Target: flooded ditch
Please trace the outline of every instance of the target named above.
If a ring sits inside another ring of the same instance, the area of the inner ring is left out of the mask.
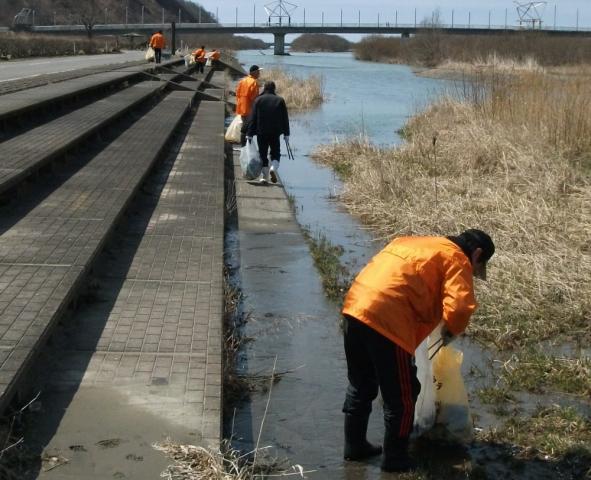
[[[417,77],[405,66],[357,63],[349,54],[298,54],[279,58],[257,52],[241,52],[238,59],[246,65],[279,66],[299,75],[319,74],[323,76],[327,100],[318,110],[291,114],[292,140],[296,161],[282,160],[280,173],[288,197],[284,200],[293,207],[295,219],[271,219],[264,210],[259,219],[241,219],[239,213],[229,222],[226,237],[226,259],[231,281],[242,289],[241,314],[249,318],[240,328],[244,340],[238,356],[238,374],[249,379],[269,379],[275,366],[276,378],[270,395],[267,381],[255,382],[246,401],[238,402],[225,416],[225,438],[232,438],[235,447],[245,451],[268,446],[268,455],[303,466],[307,478],[352,480],[386,478],[431,479],[446,478],[504,479],[584,478],[588,474],[585,456],[557,461],[528,454],[504,441],[501,435],[480,436],[467,449],[417,442],[413,449],[421,467],[418,473],[398,476],[380,473],[378,458],[366,464],[343,462],[342,457],[343,433],[341,409],[346,386],[346,367],[339,324],[340,317],[338,301],[328,299],[304,234],[312,241],[321,240],[340,259],[343,276],[354,275],[384,244],[344,211],[334,199],[341,187],[333,172],[314,163],[309,156],[314,147],[349,135],[365,134],[376,144],[393,144],[401,142],[396,133],[417,108],[439,95],[449,84],[443,81]],[[471,412],[477,432],[494,431],[512,417],[525,420],[542,406],[558,405],[572,408],[588,417],[591,409],[588,399],[561,394],[541,395],[504,391],[496,386],[497,371],[503,367],[503,359],[464,336],[456,345],[464,352],[463,375],[470,397]],[[383,434],[380,402],[375,402],[368,435],[370,441],[379,442]]]

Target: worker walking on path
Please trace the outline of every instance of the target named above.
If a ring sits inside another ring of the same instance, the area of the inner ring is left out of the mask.
[[[201,47],[193,52],[193,57],[196,63],[196,69],[197,73],[204,73],[204,68],[206,61],[206,55],[205,46],[201,46]]]
[[[276,87],[274,81],[265,81],[262,94],[255,99],[248,121],[248,129],[247,134],[249,142],[256,134],[259,152],[263,167],[261,174],[260,182],[266,184],[270,178],[273,183],[277,183],[277,175],[280,159],[280,136],[283,135],[287,144],[290,132],[287,108],[284,99],[275,93]],[[271,167],[269,168],[268,154],[271,158]]]
[[[153,34],[148,45],[152,47],[155,53],[155,63],[160,65],[161,61],[161,56],[162,50],[166,44],[165,38],[161,30]]]
[[[256,65],[252,65],[249,70],[249,75],[241,79],[238,83],[236,89],[236,97],[237,101],[236,108],[236,114],[241,116],[242,120],[241,135],[240,142],[242,147],[246,145],[246,134],[248,127],[248,118],[251,112],[253,103],[259,94],[259,86],[257,81],[260,76],[261,69]]]
[[[344,343],[347,363],[349,384],[343,408],[345,415],[345,441],[344,458],[348,460],[362,460],[381,453],[383,448],[370,444],[366,438],[368,422],[374,400],[380,389],[383,400],[385,431],[381,469],[388,472],[401,472],[414,469],[414,465],[408,454],[409,438],[413,428],[415,403],[420,390],[414,359],[415,349],[443,320],[442,335],[444,345],[464,331],[477,305],[474,297],[473,276],[486,279],[486,263],[494,253],[495,248],[490,236],[481,230],[470,229],[457,236],[443,237],[407,237],[395,239],[373,258],[356,277],[344,300],[343,312],[345,323]]]

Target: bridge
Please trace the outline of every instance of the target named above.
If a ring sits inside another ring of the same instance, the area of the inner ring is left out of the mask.
[[[528,28],[503,25],[442,24],[435,27],[431,25],[389,23],[391,22],[363,23],[292,23],[275,24],[265,23],[233,23],[229,24],[209,23],[173,23],[167,24],[98,24],[92,26],[91,31],[93,35],[113,35],[135,33],[148,35],[158,30],[172,31],[172,44],[175,45],[174,39],[176,33],[225,34],[272,34],[274,38],[274,54],[279,55],[285,55],[285,36],[289,34],[319,33],[330,34],[397,34],[403,37],[436,31],[449,34],[468,35],[513,34],[528,32],[534,32],[557,36],[568,36],[591,37],[591,28],[567,27],[537,28],[533,30]],[[27,28],[30,32],[49,34],[68,34],[79,35],[88,33],[88,29],[83,25],[60,25],[42,26],[38,25]]]

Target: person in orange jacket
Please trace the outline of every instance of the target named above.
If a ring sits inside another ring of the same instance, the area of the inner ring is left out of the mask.
[[[443,321],[442,333],[444,345],[464,331],[477,305],[474,296],[473,277],[486,278],[486,264],[495,252],[494,244],[488,233],[475,229],[468,229],[459,235],[446,237],[405,237],[395,239],[373,258],[356,277],[344,300],[343,313],[345,330],[344,341],[349,383],[343,408],[345,415],[345,459],[359,461],[382,453],[382,448],[367,442],[366,433],[373,400],[382,392],[385,429],[381,469],[388,472],[401,472],[414,469],[414,465],[408,454],[409,438],[413,427],[415,403],[420,390],[414,363],[414,353],[419,344]]]
[[[246,146],[246,135],[248,128],[248,119],[251,112],[254,101],[259,94],[259,86],[257,80],[260,76],[260,71],[263,70],[256,65],[252,65],[249,70],[249,75],[239,81],[236,88],[236,97],[237,101],[236,108],[236,114],[242,116],[241,141],[241,146]]]
[[[210,54],[210,55],[212,66],[215,66],[216,62],[220,60],[221,56],[221,54],[218,50],[214,48]]]
[[[166,44],[165,38],[163,35],[162,30],[160,30],[153,34],[149,42],[149,46],[153,48],[155,53],[155,63],[157,64],[161,63],[161,56],[162,50]]]
[[[197,72],[199,73],[203,73],[204,72],[204,68],[206,61],[206,54],[205,47],[201,46],[199,49],[195,50],[192,54],[196,63]]]

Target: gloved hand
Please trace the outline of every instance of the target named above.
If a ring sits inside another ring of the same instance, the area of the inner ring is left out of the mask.
[[[448,329],[446,325],[443,325],[441,329],[441,334],[443,345],[445,346],[449,344],[455,339],[455,335]]]

